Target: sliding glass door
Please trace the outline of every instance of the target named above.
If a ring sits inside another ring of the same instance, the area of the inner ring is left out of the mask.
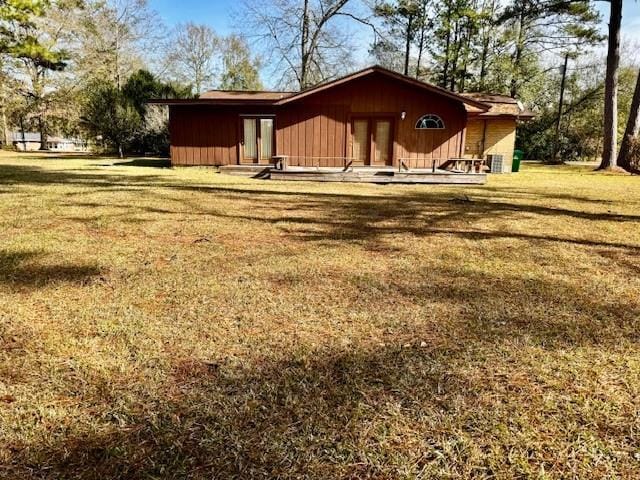
[[[351,124],[351,157],[355,166],[383,166],[392,164],[393,140],[393,118],[389,117],[359,117],[352,118]]]
[[[274,154],[275,134],[274,121],[274,117],[259,117],[242,117],[242,127],[241,162],[249,164],[253,163],[266,164],[272,163],[272,158]]]

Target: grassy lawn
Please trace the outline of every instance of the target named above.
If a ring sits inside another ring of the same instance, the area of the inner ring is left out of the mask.
[[[104,159],[17,157],[4,153],[0,159],[0,478],[316,478],[540,478],[640,478],[640,177],[596,175],[586,168],[527,166],[522,174],[494,176],[482,187],[352,185],[269,182],[215,174],[210,169],[156,169],[147,163]]]

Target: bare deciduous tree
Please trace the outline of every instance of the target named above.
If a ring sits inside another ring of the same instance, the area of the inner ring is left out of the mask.
[[[347,70],[350,65],[348,60],[352,46],[346,26],[345,17],[358,18],[345,9],[351,0],[246,0],[244,6],[247,34],[249,38],[259,39],[265,47],[266,56],[271,60],[281,83],[296,83],[299,88],[304,89],[332,77],[337,73]]]
[[[195,93],[199,94],[208,87],[213,87],[221,58],[221,40],[210,27],[189,22],[176,27],[175,33],[171,39],[166,58],[167,73],[175,80],[185,84],[193,85]]]
[[[259,59],[252,55],[245,39],[237,35],[231,35],[224,40],[223,66],[224,70],[222,75],[220,85],[222,89],[237,90],[260,90],[263,88],[259,75],[260,63]]]
[[[143,67],[146,60],[153,56],[165,36],[165,30],[156,13],[148,7],[147,0],[89,0],[87,4],[84,18],[80,19],[76,28],[80,53],[77,63],[78,73],[86,80],[98,78],[111,80],[119,88],[133,72]]]

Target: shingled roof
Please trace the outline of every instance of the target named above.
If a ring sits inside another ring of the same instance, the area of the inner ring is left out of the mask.
[[[491,107],[489,111],[476,115],[485,118],[489,117],[493,118],[498,117],[516,117],[520,119],[531,119],[536,116],[533,112],[525,108],[515,99],[511,97],[503,95],[477,92],[471,92],[460,94],[466,97],[483,103]]]
[[[277,106],[289,103],[354,80],[374,74],[382,75],[402,82],[407,85],[429,91],[459,102],[463,104],[469,113],[479,113],[488,111],[490,106],[483,102],[410,77],[398,73],[379,66],[372,66],[345,76],[298,92],[270,91],[235,91],[211,90],[194,99],[158,99],[150,100],[149,104],[178,105],[272,105]]]
[[[266,91],[241,91],[219,90],[211,90],[200,95],[199,99],[222,100],[227,100],[250,101],[254,100],[270,102],[279,100],[291,96],[296,92]]]
[[[171,105],[190,104],[229,105],[272,105],[276,106],[285,104],[355,79],[375,73],[381,74],[401,81],[409,85],[427,90],[462,102],[470,117],[491,118],[517,118],[523,120],[531,119],[535,117],[534,113],[524,107],[515,99],[505,95],[475,92],[463,93],[456,93],[403,75],[378,66],[373,66],[332,81],[298,92],[282,91],[243,91],[213,90],[203,93],[199,98],[193,99],[161,100],[153,100],[149,102]]]
[[[376,74],[397,80],[411,86],[435,93],[453,100],[461,102],[468,110],[484,112],[488,110],[488,106],[482,102],[473,98],[464,96],[455,92],[430,84],[385,68],[378,65],[374,65],[340,78],[323,83],[283,98],[276,103],[279,105],[289,103],[308,96],[360,78]]]

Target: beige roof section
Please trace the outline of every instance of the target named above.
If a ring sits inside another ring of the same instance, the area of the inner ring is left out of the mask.
[[[460,94],[466,97],[483,103],[490,106],[490,110],[484,113],[481,113],[477,116],[484,117],[517,117],[521,119],[530,119],[535,117],[535,114],[526,108],[521,109],[517,100],[511,97],[503,95],[474,92]],[[469,109],[468,110],[469,113],[476,113]]]
[[[295,94],[292,92],[256,91],[236,91],[212,90],[204,93],[199,97],[200,99],[219,100],[226,100],[249,101],[255,100],[260,101],[277,101]]]

